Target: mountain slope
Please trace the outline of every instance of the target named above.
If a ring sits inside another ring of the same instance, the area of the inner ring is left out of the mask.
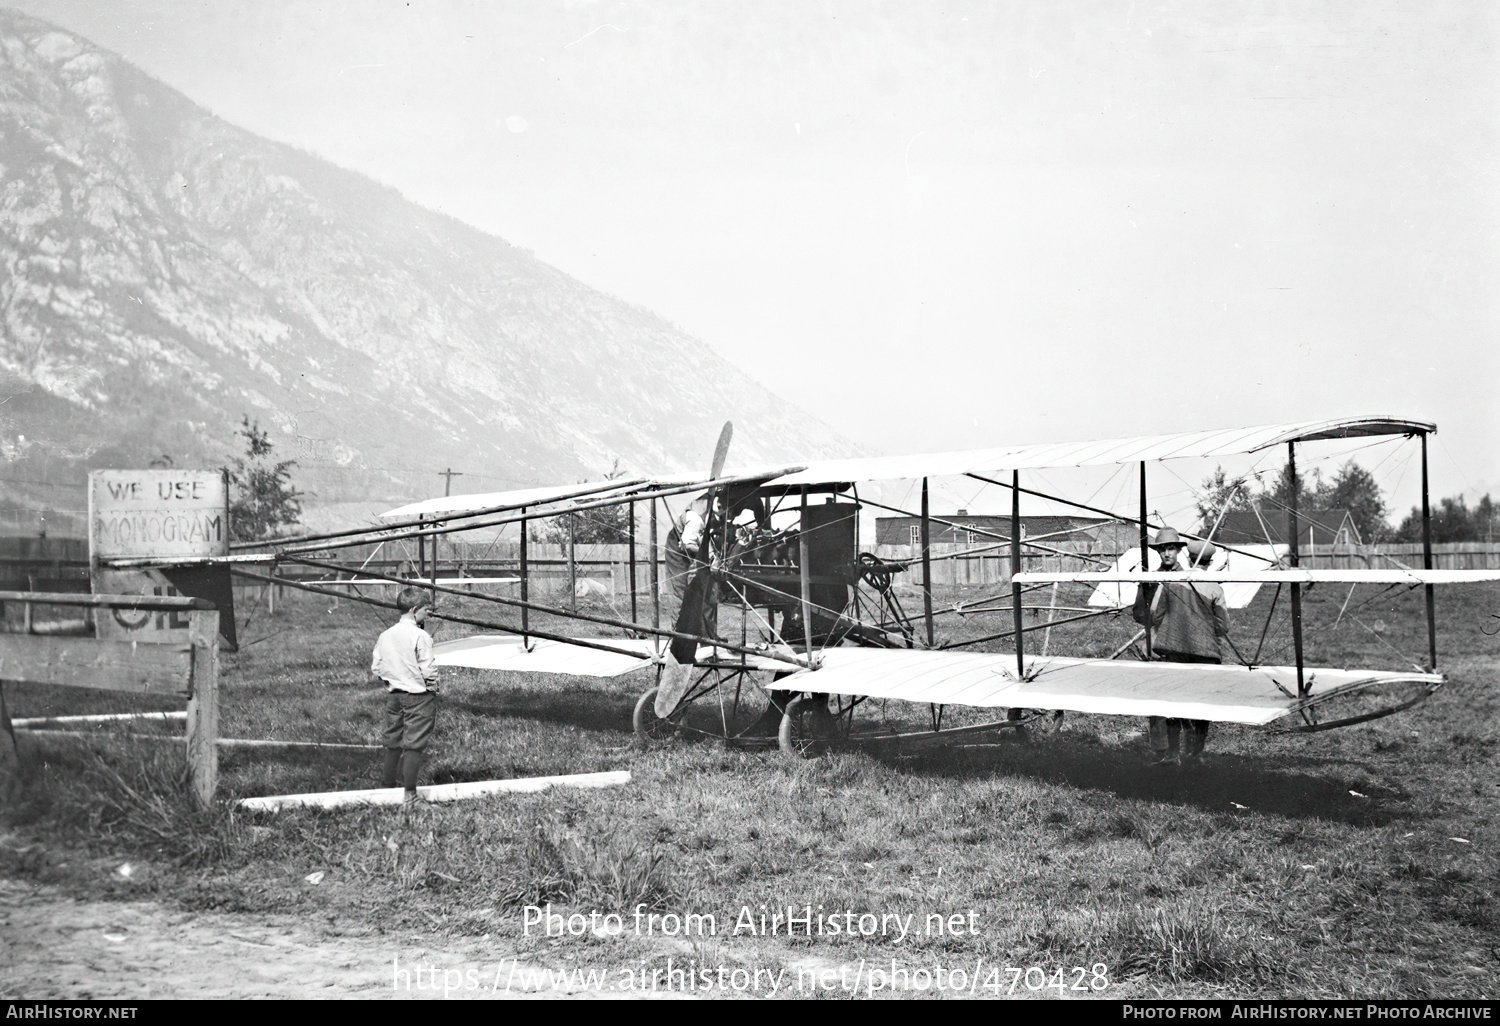
[[[0,10],[0,452],[8,499],[48,500],[25,482],[78,481],[87,466],[138,466],[166,453],[179,466],[216,466],[239,447],[233,434],[246,413],[269,429],[277,457],[298,459],[297,482],[329,500],[429,493],[444,465],[468,472],[460,491],[601,475],[617,460],[626,469],[683,469],[705,465],[722,420],[737,422],[733,464],[852,452],[852,445],[653,313],[589,288],[500,239],[415,205],[367,178],[229,125],[118,57],[40,21]]]

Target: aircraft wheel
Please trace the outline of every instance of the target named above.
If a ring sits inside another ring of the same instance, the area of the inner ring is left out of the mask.
[[[827,748],[829,716],[825,697],[801,695],[790,701],[782,718],[778,736],[779,747],[785,753],[796,758],[813,758],[823,753]]]
[[[658,716],[655,710],[655,705],[658,689],[653,687],[644,693],[636,704],[632,718],[632,726],[637,738],[643,741],[663,740],[675,736],[676,726],[671,719],[664,719]]]

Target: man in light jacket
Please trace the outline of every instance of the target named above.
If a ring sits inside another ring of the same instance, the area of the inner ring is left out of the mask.
[[[433,608],[429,592],[409,586],[398,594],[396,604],[403,614],[398,622],[380,635],[374,648],[371,673],[387,687],[386,724],[383,736],[384,756],[382,783],[384,787],[397,787],[398,776],[405,789],[405,805],[418,804],[417,779],[435,722],[438,682],[432,639],[423,626]]]

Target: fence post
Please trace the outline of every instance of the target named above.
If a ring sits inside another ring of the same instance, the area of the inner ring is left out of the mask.
[[[18,751],[11,721],[5,705],[3,691],[3,680],[0,680],[0,807],[9,808],[18,796],[20,787],[20,771]]]
[[[212,804],[217,784],[218,689],[218,638],[220,613],[215,610],[191,610],[188,615],[189,624],[188,631],[192,649],[191,692],[187,707],[186,739],[187,759],[191,789],[199,805],[207,810]]]

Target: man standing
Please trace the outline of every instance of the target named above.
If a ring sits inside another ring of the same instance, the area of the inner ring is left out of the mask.
[[[1138,589],[1132,613],[1134,619],[1152,631],[1152,655],[1157,660],[1182,663],[1221,664],[1220,639],[1229,644],[1229,622],[1223,589],[1216,583],[1185,582],[1157,585],[1144,584]],[[1211,721],[1149,717],[1149,741],[1159,764],[1179,764],[1180,759],[1195,760],[1202,754]],[[1159,531],[1151,544],[1162,560],[1159,571],[1179,571],[1179,556],[1188,547],[1173,528],[1167,527]],[[1205,563],[1213,548],[1209,546],[1195,555],[1195,563]]]
[[[396,787],[398,777],[405,788],[405,804],[410,807],[418,803],[417,780],[429,738],[434,726],[437,701],[437,677],[432,639],[423,626],[432,610],[429,592],[409,586],[400,590],[396,604],[403,614],[400,620],[381,634],[374,648],[371,671],[388,689],[383,745],[385,749],[382,782],[384,787]]]

